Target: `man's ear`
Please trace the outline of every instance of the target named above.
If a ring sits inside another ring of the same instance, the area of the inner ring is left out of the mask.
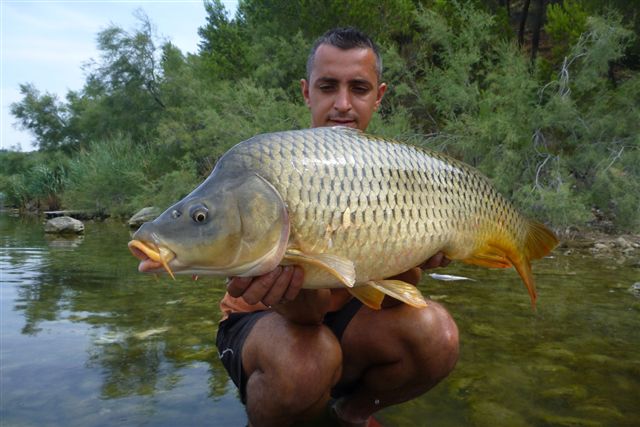
[[[310,106],[309,91],[309,84],[307,80],[306,79],[302,79],[300,80],[301,86],[301,92],[307,106]]]
[[[375,105],[375,110],[377,110],[378,109],[380,104],[387,89],[387,85],[386,83],[382,83],[378,86],[377,91],[377,97]]]

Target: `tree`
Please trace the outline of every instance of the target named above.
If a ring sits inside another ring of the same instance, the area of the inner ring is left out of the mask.
[[[154,29],[147,16],[138,10],[136,15],[141,26],[132,32],[128,32],[117,26],[110,26],[98,34],[98,48],[101,53],[100,58],[87,64],[85,68],[87,72],[87,82],[81,94],[70,95],[71,108],[78,119],[78,124],[87,139],[101,139],[107,136],[122,133],[131,135],[133,140],[138,142],[150,139],[165,107],[161,86],[163,77],[161,59],[162,51],[158,44]]]
[[[43,150],[54,150],[59,149],[72,142],[67,129],[69,118],[69,112],[65,105],[60,102],[54,94],[46,93],[42,94],[31,84],[20,84],[20,92],[23,97],[22,101],[11,104],[10,109],[12,115],[17,118],[20,126],[24,129],[31,131],[36,136],[36,142],[34,145]]]
[[[536,9],[533,18],[532,38],[531,45],[531,60],[532,64],[535,61],[539,47],[540,41],[541,30],[543,26],[544,18],[545,14],[546,0],[536,0]]]

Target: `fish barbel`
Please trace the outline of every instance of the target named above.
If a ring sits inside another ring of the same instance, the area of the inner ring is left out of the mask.
[[[524,217],[494,189],[487,178],[470,166],[443,154],[374,137],[348,127],[309,129],[259,135],[236,145],[221,157],[210,176],[192,192],[152,221],[142,225],[129,244],[130,251],[140,259],[139,271],[237,276],[256,276],[269,272],[279,265],[300,265],[305,271],[303,288],[325,288],[344,287],[370,307],[379,308],[385,294],[417,307],[425,306],[426,302],[415,286],[389,278],[419,265],[441,250],[450,259],[487,267],[515,267],[527,287],[532,303],[535,307],[536,293],[530,260],[545,257],[559,242],[545,226]]]

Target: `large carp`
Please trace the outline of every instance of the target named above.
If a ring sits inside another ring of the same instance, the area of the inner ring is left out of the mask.
[[[151,222],[143,224],[129,244],[130,251],[140,260],[139,270],[145,272],[208,274],[227,276],[255,276],[269,272],[279,265],[296,264],[304,269],[304,288],[347,287],[353,295],[371,307],[378,308],[385,294],[417,307],[425,306],[426,302],[415,286],[396,280],[384,280],[421,264],[440,250],[451,259],[488,267],[515,267],[527,287],[531,300],[535,305],[536,293],[530,262],[549,253],[559,241],[544,225],[525,218],[493,188],[488,179],[473,168],[443,154],[374,137],[353,129],[337,127],[311,129],[259,135],[236,145],[221,157],[210,176],[192,192]]]

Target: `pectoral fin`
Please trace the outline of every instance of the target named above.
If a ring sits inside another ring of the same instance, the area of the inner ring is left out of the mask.
[[[355,266],[351,260],[330,254],[307,254],[295,249],[288,249],[283,257],[285,261],[292,264],[307,264],[324,269],[329,273],[335,277],[347,287],[353,288],[356,278]]]
[[[397,280],[376,280],[374,281],[369,281],[365,284],[381,292],[407,304],[417,308],[423,308],[428,305],[425,299],[419,290],[415,286],[405,282]]]
[[[468,258],[462,260],[463,262],[484,267],[493,268],[507,268],[513,265],[504,249],[497,246],[487,244],[486,246],[476,251]]]

